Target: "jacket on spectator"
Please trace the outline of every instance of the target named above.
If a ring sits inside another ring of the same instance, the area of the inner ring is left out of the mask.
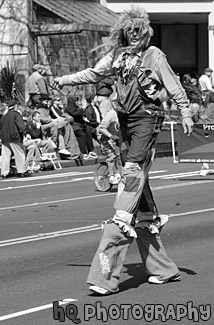
[[[34,139],[43,139],[43,135],[41,127],[40,128],[36,128],[38,127],[31,121],[29,121],[28,123],[27,121],[26,128],[26,133],[31,135],[31,138]]]
[[[47,124],[53,121],[52,120],[50,113],[50,109],[45,106],[47,105],[45,105],[41,103],[40,103],[37,110],[40,113],[41,117],[41,124]]]
[[[84,111],[76,105],[76,101],[74,97],[70,96],[68,98],[68,103],[65,109],[65,113],[67,113],[72,116],[74,120],[73,124],[73,128],[74,130],[78,128],[83,128],[85,127],[85,123],[83,119],[83,115]]]
[[[9,110],[5,115],[3,115],[0,121],[0,135],[3,145],[4,143],[17,142],[23,142],[23,137],[26,132],[26,126],[24,121],[23,118],[19,112],[13,110]]]
[[[48,94],[48,91],[46,82],[44,78],[38,71],[34,71],[30,76],[28,79],[27,84],[28,89],[28,93],[33,95],[34,94]]]

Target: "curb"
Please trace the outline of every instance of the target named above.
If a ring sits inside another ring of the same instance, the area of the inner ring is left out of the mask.
[[[71,160],[67,159],[63,160],[57,160],[54,162],[59,163],[60,163],[62,167],[63,168],[83,166],[94,165],[101,163],[99,162],[104,162],[106,159],[106,157],[101,155],[102,156],[98,156],[98,158],[94,159],[95,158],[90,158],[86,160],[82,160],[78,159]]]

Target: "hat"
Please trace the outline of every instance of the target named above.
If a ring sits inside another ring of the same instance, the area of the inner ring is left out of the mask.
[[[7,106],[10,108],[14,107],[16,105],[20,103],[15,99],[11,99],[7,102]]]
[[[209,72],[211,72],[212,74],[213,70],[212,69],[208,67],[208,69],[207,67],[204,71],[204,73]]]
[[[40,64],[37,64],[33,65],[33,71],[39,71],[37,70],[42,67],[41,66]]]

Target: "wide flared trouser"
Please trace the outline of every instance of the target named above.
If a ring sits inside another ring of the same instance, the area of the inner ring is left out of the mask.
[[[115,223],[111,223],[105,225],[100,243],[91,265],[90,271],[87,279],[87,283],[99,286],[109,290],[113,292],[117,291],[119,279],[122,271],[123,266],[129,246],[133,242],[133,238],[125,235],[119,228]]]
[[[179,271],[176,265],[167,255],[159,234],[154,234],[150,233],[147,229],[143,229],[139,226],[140,227],[135,227],[137,234],[137,239],[136,239],[141,257],[144,265],[145,270],[148,276],[154,275],[160,280],[165,280],[178,273]]]
[[[150,118],[146,118],[131,124],[129,128],[131,137],[130,146],[128,153],[127,161],[137,164],[129,168],[124,168],[124,174],[122,180],[119,185],[114,207],[116,211],[116,215],[121,221],[126,215],[131,215],[138,220],[136,227],[137,241],[142,260],[148,275],[154,275],[161,279],[166,279],[176,274],[178,270],[174,262],[167,256],[159,235],[150,233],[147,229],[144,228],[145,222],[152,222],[154,218],[158,216],[158,212],[149,186],[148,175],[152,162],[156,138],[154,131],[155,125],[154,119]],[[133,238],[128,235],[121,226],[114,222],[114,217],[110,223],[105,224],[99,246],[92,262],[87,281],[90,284],[100,286],[113,292],[118,290],[119,279],[129,246],[133,242]]]

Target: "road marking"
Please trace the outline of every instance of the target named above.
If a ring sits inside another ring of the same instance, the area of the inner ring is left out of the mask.
[[[89,199],[102,197],[105,196],[110,196],[117,195],[114,193],[106,193],[106,192],[102,194],[96,194],[96,195],[80,197],[64,199],[51,201],[40,202],[36,202],[29,204],[20,205],[14,206],[4,207],[0,208],[0,211],[5,210],[21,208],[30,207],[40,206],[50,204],[60,203],[74,201]],[[161,186],[151,187],[151,188],[153,191],[163,189],[173,188],[186,186],[199,185],[213,182],[214,180],[202,180],[198,181],[194,181],[174,184],[163,185]]]
[[[157,179],[155,178],[166,179],[177,178],[191,176],[199,175],[200,172],[198,171],[192,171],[194,172],[189,172],[177,173],[173,174],[163,175],[153,176],[149,178],[151,179]]]
[[[93,180],[93,176],[89,176],[91,177],[84,177],[67,180],[59,181],[53,181],[45,183],[32,184],[15,186],[9,186],[4,188],[0,188],[0,191],[13,190],[17,189],[34,187],[45,186],[65,183],[69,183],[86,180]],[[95,172],[84,172],[80,173],[74,172],[70,172],[72,173],[66,173],[47,175],[29,178],[19,179],[15,179],[16,182],[17,181],[25,182],[31,180],[37,180],[54,178],[55,176],[59,178],[60,177],[76,176],[80,176],[84,174],[91,174]],[[158,171],[152,171],[149,173],[153,174],[158,173],[163,173],[168,171],[166,170],[162,170]],[[14,179],[9,179],[4,181],[5,185],[9,180],[9,182],[14,181]],[[159,177],[155,177],[153,178],[157,178]]]
[[[90,177],[81,177],[68,180],[58,181],[50,181],[46,183],[31,184],[15,186],[9,186],[4,188],[0,188],[0,191],[15,190],[15,189],[28,188],[35,187],[46,186],[69,183],[81,181],[86,180],[93,180],[93,176],[88,176]],[[150,179],[167,179],[180,178],[190,176],[198,175],[200,171],[196,171],[194,172],[190,172],[174,174],[164,175],[150,176]],[[42,179],[40,178],[46,179],[46,176],[43,176],[35,178],[35,177],[23,179],[20,180],[22,181],[37,180]],[[64,173],[65,177],[70,176],[82,175],[84,173]],[[160,173],[167,172],[164,170],[162,171],[154,171],[149,173]],[[48,176],[47,178],[53,178],[52,175],[46,175]],[[62,175],[60,174],[55,174],[58,175]],[[89,172],[92,173],[94,172]],[[213,180],[208,180],[211,181]]]
[[[47,239],[51,239],[63,236],[65,236],[82,233],[91,231],[100,230],[101,230],[101,226],[97,224],[95,224],[90,226],[84,227],[76,228],[48,233],[43,233],[26,237],[17,238],[1,241],[0,242],[0,247],[2,247],[20,244],[24,243],[37,241]],[[182,216],[201,213],[214,211],[214,208],[209,208],[207,209],[197,210],[180,213],[174,214],[169,214],[169,218],[177,217]]]
[[[21,311],[10,314],[4,316],[0,316],[0,321],[2,321],[14,318],[25,315],[40,311],[48,309],[53,308],[53,303],[49,303],[51,304],[48,304],[36,307]],[[71,302],[77,301],[79,300],[71,298],[67,298],[60,301],[59,300],[59,305],[62,305],[67,304]]]
[[[75,234],[84,233],[82,232],[87,232],[95,230],[100,230],[101,228],[101,226],[97,224],[91,226],[76,228],[70,229],[48,233],[41,233],[36,235],[25,237],[17,238],[1,241],[0,242],[0,247],[2,247],[14,245],[35,241],[54,238],[64,236]]]
[[[90,172],[69,172],[65,173],[51,174],[41,175],[35,176],[35,174],[33,174],[33,176],[29,178],[12,178],[14,177],[4,180],[4,182],[10,182],[14,181],[17,182],[19,181],[24,182],[29,181],[42,179],[57,178],[64,177],[75,176],[89,174],[93,174],[94,172],[92,171],[88,171]]]
[[[11,190],[23,188],[37,187],[50,185],[70,183],[73,182],[85,180],[93,180],[93,176],[89,177],[79,178],[63,181],[51,182],[35,184],[22,185],[18,186],[10,186],[6,188],[1,188],[0,191]]]

